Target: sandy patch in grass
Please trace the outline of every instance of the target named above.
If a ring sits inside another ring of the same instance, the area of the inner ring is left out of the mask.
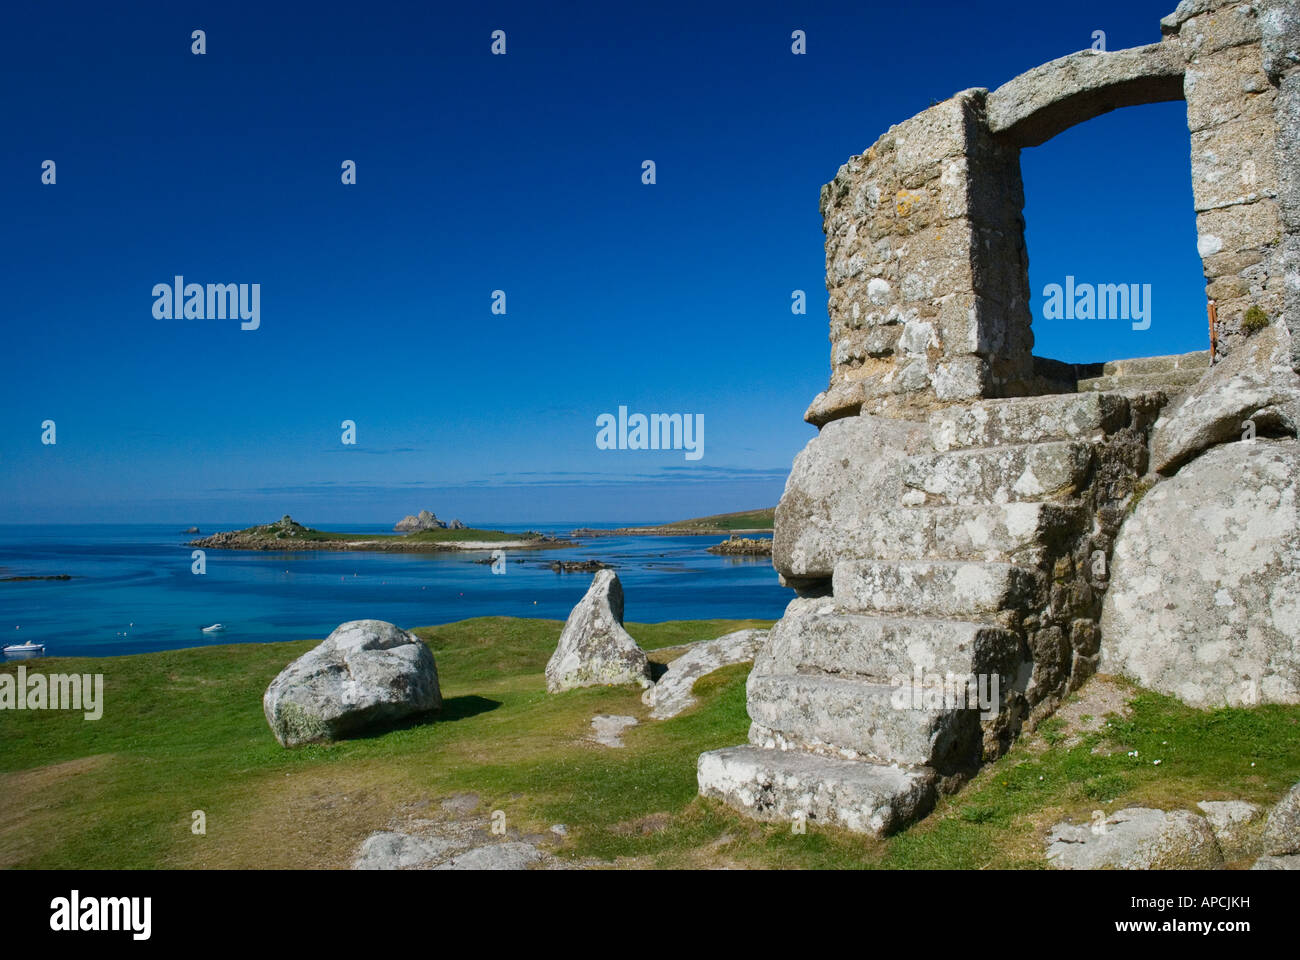
[[[430,799],[391,770],[369,765],[345,767],[341,764],[329,764],[266,777],[238,804],[208,811],[206,836],[187,836],[176,852],[186,868],[259,869],[335,869],[349,867],[358,844],[371,832],[383,829],[397,807],[427,804]]]
[[[1131,702],[1140,692],[1121,679],[1107,675],[1095,675],[1085,682],[1083,686],[1068,697],[1055,713],[1041,722],[1035,734],[1027,740],[1026,746],[1032,753],[1040,753],[1047,749],[1057,747],[1069,749],[1082,743],[1085,737],[1103,730],[1109,717],[1127,718],[1131,713]],[[1098,747],[1096,752],[1114,752],[1117,748]]]

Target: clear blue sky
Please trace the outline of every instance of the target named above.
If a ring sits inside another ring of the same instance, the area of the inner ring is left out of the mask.
[[[288,511],[307,523],[389,521],[424,507],[469,521],[653,520],[769,505],[778,498],[792,458],[814,432],[800,417],[830,373],[818,188],[890,126],[965,87],[996,86],[1029,67],[1087,46],[1102,28],[1112,49],[1154,41],[1174,0],[1026,3],[656,4],[219,3],[7,4],[0,27],[4,309],[0,324],[0,522],[267,520]],[[1065,279],[1153,284],[1154,324],[1142,334],[1117,321],[1035,323],[1036,353],[1075,361],[1193,350],[1205,346],[1204,293],[1196,253],[1183,105],[1119,110],[1024,153],[1034,311],[1041,318],[1043,285]],[[155,320],[151,288],[179,273],[189,281],[261,283],[261,329],[244,333],[233,320]],[[598,451],[595,418],[624,404],[634,411],[704,414],[704,458],[688,463],[680,451]],[[808,315],[790,314],[791,290],[808,291]],[[507,56],[489,55],[491,31],[507,31]],[[339,443],[344,418],[358,422],[357,446]],[[808,55],[790,54],[794,28],[807,31]],[[56,420],[58,445],[40,445],[41,423]],[[41,161],[57,161],[57,185],[41,185]],[[494,289],[507,291],[507,315],[490,314]],[[342,161],[357,162],[357,185],[340,184]],[[207,54],[190,54],[193,29],[206,30]],[[657,184],[641,184],[644,159],[657,162]]]

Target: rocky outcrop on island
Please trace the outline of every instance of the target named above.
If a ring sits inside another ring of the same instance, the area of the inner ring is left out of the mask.
[[[448,529],[458,530],[469,528],[459,519],[453,519],[446,525]]]
[[[550,570],[559,573],[589,572],[593,573],[605,569],[610,569],[611,565],[595,560],[585,560],[581,561],[557,561],[550,564]]]
[[[612,570],[601,570],[594,577],[590,588],[568,617],[555,651],[545,669],[548,692],[555,693],[584,686],[638,683],[644,687],[650,684],[650,667],[645,653],[623,627],[624,597],[618,576]]]
[[[306,541],[318,532],[299,523],[286,513],[279,521],[235,531],[224,531],[190,542],[191,546],[207,548],[245,549],[286,549],[289,545]]]
[[[431,651],[418,637],[382,620],[357,620],[339,625],[324,642],[287,666],[270,684],[263,699],[265,717],[280,744],[287,747],[318,741],[333,741],[364,731],[383,728],[411,716],[441,709],[441,698],[436,665]]]
[[[727,540],[707,548],[707,552],[723,555],[740,556],[772,556],[773,540],[769,538],[746,538],[733,536]]]
[[[396,524],[393,529],[399,532],[411,532],[427,530],[443,529],[447,528],[447,524],[439,520],[431,511],[422,510],[416,515],[408,515]],[[454,529],[463,529],[463,525]]]

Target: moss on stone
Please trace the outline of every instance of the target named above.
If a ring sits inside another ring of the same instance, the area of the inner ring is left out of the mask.
[[[304,709],[294,702],[284,702],[278,705],[275,718],[278,732],[285,746],[292,746],[304,743],[321,741],[331,739],[329,729],[323,718]]]
[[[1266,313],[1257,305],[1253,305],[1245,311],[1242,322],[1242,329],[1248,334],[1255,333],[1269,325],[1270,319]]]

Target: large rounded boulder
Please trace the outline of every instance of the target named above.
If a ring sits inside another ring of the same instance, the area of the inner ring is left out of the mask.
[[[360,619],[339,625],[324,642],[288,665],[270,684],[263,698],[264,714],[278,741],[286,748],[309,742],[338,740],[354,734],[383,728],[411,716],[440,709],[441,697],[435,660],[428,647],[418,637],[385,621]]]
[[[1300,704],[1300,518],[1297,511],[1297,487],[1300,482],[1300,441],[1258,440],[1217,446],[1184,466],[1173,478],[1159,483],[1141,500],[1117,537],[1102,619],[1102,671],[1120,674],[1199,708],[1277,703]]]

